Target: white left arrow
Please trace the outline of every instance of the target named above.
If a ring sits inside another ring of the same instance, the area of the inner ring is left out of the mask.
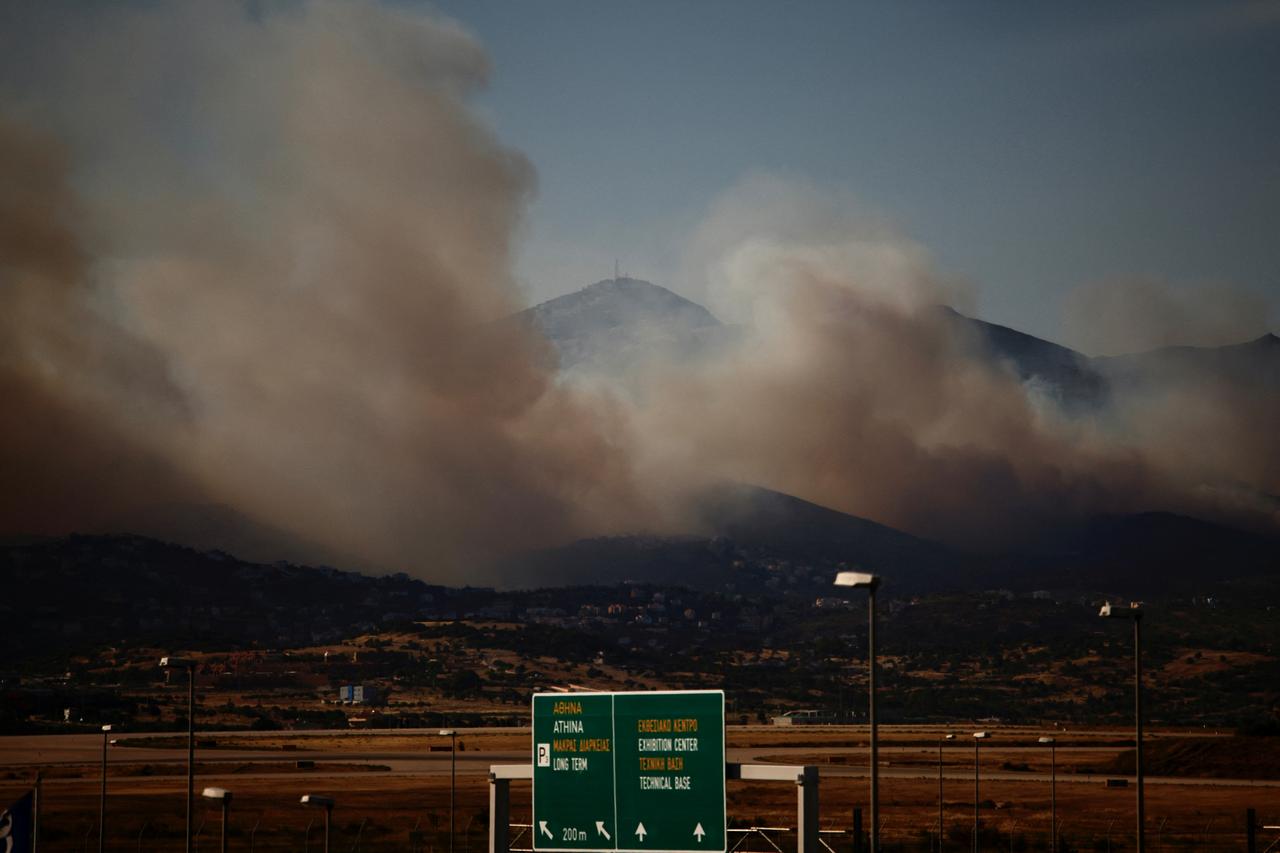
[[[604,821],[596,821],[595,824],[598,834],[602,835],[607,840],[611,840],[611,837],[605,828]]]
[[[700,844],[706,834],[700,822],[698,822],[694,830],[693,834],[697,839]]]
[[[554,838],[553,834],[548,828],[546,820],[539,820],[538,823],[540,832],[544,834],[549,838]]]

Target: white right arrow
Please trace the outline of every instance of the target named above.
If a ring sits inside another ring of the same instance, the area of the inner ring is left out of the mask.
[[[700,822],[698,822],[693,833],[697,839],[700,844],[706,834]]]
[[[553,834],[548,828],[546,820],[539,820],[538,823],[540,832],[544,834],[549,838],[554,838]]]
[[[635,831],[635,835],[636,834],[640,842],[643,842],[646,834],[647,834],[646,830],[642,822],[639,822]]]

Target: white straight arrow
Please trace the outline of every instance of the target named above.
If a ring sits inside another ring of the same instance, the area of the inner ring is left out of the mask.
[[[647,834],[646,830],[642,822],[639,822],[635,831],[635,835],[636,834],[640,842],[643,842],[646,834]]]
[[[611,836],[606,829],[603,821],[596,821],[595,824],[598,834],[603,835],[606,840],[611,840]]]
[[[698,822],[694,830],[693,834],[697,839],[700,844],[706,834],[700,822]]]
[[[549,838],[554,838],[553,834],[548,828],[546,820],[539,820],[538,823],[540,832],[544,834]]]

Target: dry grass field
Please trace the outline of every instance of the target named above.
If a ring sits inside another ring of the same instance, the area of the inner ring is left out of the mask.
[[[219,814],[197,797],[202,786],[212,783],[233,790],[230,848],[270,851],[306,850],[309,824],[312,849],[320,849],[320,815],[297,804],[303,792],[334,795],[333,850],[448,850],[449,796],[448,753],[428,753],[421,735],[358,733],[348,734],[273,733],[259,737],[224,735],[198,755],[196,817],[199,849],[218,849]],[[1107,788],[1105,778],[1124,769],[1124,734],[1107,730],[1059,733],[1057,809],[1065,850],[1124,850],[1132,850],[1134,788]],[[1252,806],[1266,823],[1280,822],[1280,787],[1261,783],[1227,786],[1189,777],[1183,783],[1151,783],[1146,790],[1149,838],[1152,850],[1245,850],[1245,809]],[[1039,731],[1009,727],[983,748],[981,791],[982,850],[1047,850],[1049,806],[1048,752],[1031,747]],[[821,824],[835,853],[851,850],[852,809],[866,804],[867,781],[838,775],[865,767],[865,753],[842,751],[865,744],[865,731],[855,729],[730,727],[727,745],[754,760],[816,764],[825,771],[820,787]],[[110,765],[107,850],[177,851],[183,847],[185,764],[170,759],[149,761],[147,747],[114,748]],[[882,839],[887,850],[936,850],[938,787],[936,779],[938,727],[885,727],[881,782]],[[15,798],[38,768],[44,773],[41,851],[95,850],[99,783],[96,763],[11,767],[0,784],[0,796]],[[1236,761],[1240,771],[1280,765],[1280,742],[1156,732],[1147,754],[1172,775],[1229,776]],[[468,761],[458,763],[455,849],[461,853],[487,848],[488,791],[485,756],[527,750],[528,734],[521,730],[462,732]],[[794,850],[794,832],[749,828],[795,826],[796,788],[789,783],[729,783],[730,843],[751,851]],[[972,750],[964,740],[944,750],[944,814],[948,849],[970,850],[973,818]],[[441,763],[430,773],[394,772],[361,754],[414,751]],[[512,785],[512,822],[529,823],[529,783]],[[349,753],[352,759],[300,769],[292,758],[319,751]],[[223,761],[219,751],[259,749],[260,761]],[[155,746],[173,747],[182,739],[155,738]],[[517,827],[515,847],[529,846]]]
[[[303,778],[218,780],[236,792],[231,814],[231,847],[247,851],[251,832],[255,850],[303,850],[308,824],[319,815],[298,806],[298,797],[305,792],[332,794],[338,801],[334,814],[334,850],[354,849],[358,834],[361,851],[411,850],[411,832],[422,832],[425,849],[445,850],[448,846],[448,777],[409,778],[376,774],[335,777],[319,772]],[[1252,805],[1269,822],[1280,816],[1280,796],[1273,790],[1151,785],[1146,792],[1151,849],[1244,850],[1244,809]],[[112,850],[182,850],[183,780],[111,779],[107,847]],[[1099,783],[1059,784],[1056,799],[1062,835],[1069,849],[1104,849],[1109,832],[1112,850],[1132,849],[1133,789],[1108,789]],[[982,784],[984,849],[1045,849],[1049,816],[1048,785],[1017,782],[990,782]],[[928,850],[937,819],[937,788],[935,782],[887,779],[882,782],[883,840],[890,849]],[[97,781],[88,779],[45,787],[41,850],[79,850],[96,845]],[[735,827],[787,827],[795,824],[795,789],[785,783],[729,783],[729,823]],[[827,840],[838,853],[850,850],[851,809],[865,800],[866,782],[853,779],[826,779],[821,784],[822,828],[846,831]],[[471,776],[458,779],[457,850],[483,850],[487,843],[488,786],[483,778]],[[945,792],[945,814],[953,849],[968,850],[973,817],[971,783],[950,782]],[[197,799],[198,847],[216,850],[217,812]],[[513,784],[512,822],[529,823],[529,786]],[[769,833],[783,849],[795,847],[792,833]],[[769,850],[764,838],[752,837],[741,849]],[[313,846],[318,844],[319,821],[312,828]],[[514,844],[527,847],[527,836]]]

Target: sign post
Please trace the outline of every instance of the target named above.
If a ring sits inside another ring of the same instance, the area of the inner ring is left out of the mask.
[[[533,849],[542,853],[557,851],[650,851],[654,853],[725,853],[726,841],[724,692],[720,691],[673,691],[669,692],[536,694],[533,698]]]

